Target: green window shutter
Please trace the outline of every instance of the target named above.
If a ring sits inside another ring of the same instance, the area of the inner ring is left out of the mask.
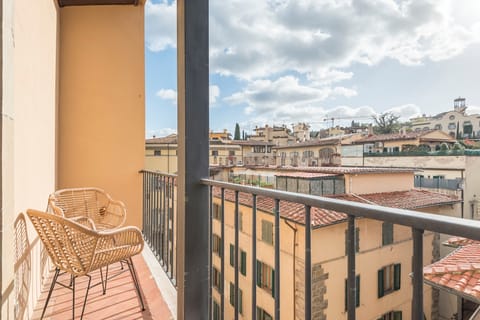
[[[393,224],[389,222],[383,222],[382,227],[382,244],[383,246],[388,245],[393,243]]]
[[[360,276],[358,276],[360,275],[356,276],[356,307],[359,307],[360,305]]]
[[[399,290],[401,286],[401,264],[395,264],[394,267],[394,290]]]
[[[230,264],[233,268],[234,264],[234,260],[235,250],[234,245],[230,244]]]
[[[233,307],[234,305],[234,287],[233,283],[230,282],[230,303]]]
[[[243,295],[242,290],[239,289],[239,304],[238,309],[240,314],[243,314]]]
[[[272,267],[271,276],[271,281],[272,297],[276,298],[275,297],[275,271]]]
[[[245,251],[241,251],[241,266],[240,270],[242,274],[242,275],[246,276],[246,253]]]
[[[258,259],[256,263],[257,275],[257,286],[260,287],[262,286],[261,279],[262,281],[262,264]]]
[[[402,311],[394,311],[394,315],[393,320],[402,320]]]
[[[384,270],[383,268],[378,270],[378,298],[380,298],[384,296]]]

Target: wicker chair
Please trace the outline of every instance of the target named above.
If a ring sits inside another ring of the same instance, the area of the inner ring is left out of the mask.
[[[126,217],[126,209],[124,204],[120,201],[113,200],[103,189],[88,187],[90,188],[75,188],[58,190],[49,196],[48,205],[49,211],[54,213],[76,221],[97,230],[109,230],[117,228],[124,224]]]
[[[75,278],[86,275],[89,279],[81,314],[83,318],[89,289],[95,285],[91,286],[91,272],[113,263],[123,261],[127,263],[142,310],[145,310],[138,279],[131,257],[142,251],[144,244],[141,232],[135,227],[124,227],[109,231],[99,231],[90,229],[74,221],[52,214],[30,209],[27,213],[48,253],[55,267],[55,272],[41,317],[43,319],[47,306],[56,283],[71,289],[73,294],[72,303],[72,318],[75,318]],[[71,277],[71,286],[64,285],[57,281],[60,272],[70,273]],[[102,284],[103,287],[103,276],[100,271]]]

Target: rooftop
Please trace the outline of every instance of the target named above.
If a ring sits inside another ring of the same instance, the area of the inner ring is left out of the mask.
[[[281,171],[311,172],[330,174],[360,174],[393,173],[397,173],[414,172],[415,170],[408,168],[402,168],[380,167],[319,167],[295,167],[285,166],[280,168],[276,168],[276,170]]]
[[[396,208],[409,209],[416,209],[460,202],[459,198],[443,194],[421,190],[408,190],[410,191],[377,193],[373,194],[353,195],[348,194],[327,196],[333,198],[356,202],[375,204]],[[311,215],[312,227],[324,227],[345,221],[348,218],[346,214],[339,212],[321,208],[311,207]],[[305,206],[301,204],[287,201],[280,201],[280,216],[300,224],[305,224]],[[274,199],[261,196],[257,196],[257,209],[265,212],[272,213],[275,207]],[[239,193],[239,203],[249,207],[253,207],[253,199],[251,195],[243,193]],[[225,201],[235,202],[235,195],[234,191],[226,189],[225,192]],[[220,198],[220,191],[217,187],[214,191],[214,196]]]
[[[384,134],[374,135],[354,141],[353,144],[359,144],[371,142],[385,141],[408,140],[415,140],[425,136],[433,132],[442,132],[437,130],[431,130],[427,131],[422,131],[418,132],[416,131],[401,133]],[[454,141],[454,139],[445,134],[445,139],[439,139],[438,137],[431,139],[427,140],[444,141]]]
[[[476,303],[480,303],[480,243],[474,243],[459,248],[444,258],[428,266],[424,267],[424,281],[431,286],[449,291],[453,293]]]
[[[145,141],[146,144],[177,144],[178,140],[178,138],[177,134],[170,134],[170,135],[163,137],[147,139]]]

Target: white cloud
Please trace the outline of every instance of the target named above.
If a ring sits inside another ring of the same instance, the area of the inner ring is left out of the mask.
[[[211,31],[210,40],[212,72],[246,79],[265,78],[280,73],[292,71],[307,75],[311,80],[326,81],[330,78],[335,79],[350,78],[351,74],[342,69],[350,67],[353,63],[376,64],[387,57],[408,65],[420,64],[427,59],[436,60],[447,59],[461,53],[468,45],[479,41],[478,27],[473,23],[467,24],[456,20],[452,13],[461,4],[452,0],[376,0],[335,1],[327,0],[262,0],[225,1],[215,0],[211,2]]]
[[[149,130],[147,133],[146,138],[153,138],[154,136],[158,138],[160,137],[164,137],[174,133],[177,133],[177,130],[172,128],[161,128],[163,129],[153,130]]]
[[[148,49],[155,52],[164,50],[170,47],[175,48],[176,46],[176,1],[174,1],[170,4],[165,0],[159,3],[152,3],[151,1],[147,1],[145,8],[145,28],[146,44]]]
[[[161,89],[155,94],[159,97],[164,100],[170,101],[172,103],[176,105],[177,103],[177,92],[176,90],[168,89]]]
[[[210,105],[215,104],[217,101],[217,99],[220,95],[220,88],[216,85],[210,85],[209,89],[210,95]]]
[[[476,106],[468,105],[468,107],[466,111],[467,114],[470,115],[476,114],[480,114],[480,106]]]
[[[403,105],[389,108],[384,112],[390,112],[398,116],[400,116],[399,120],[402,121],[408,121],[410,118],[415,117],[421,116],[421,111],[420,107],[414,104],[407,104]]]

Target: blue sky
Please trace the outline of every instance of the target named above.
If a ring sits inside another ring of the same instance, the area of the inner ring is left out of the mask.
[[[480,113],[480,0],[227,0],[210,0],[210,128],[216,131],[226,129],[233,133],[236,122],[248,132],[258,125],[290,125],[297,122],[309,122],[314,130],[332,125],[326,118],[335,118],[335,124],[344,124],[353,121],[369,121],[374,114],[391,111],[406,119],[423,113],[431,115],[452,109],[454,97],[466,97],[469,113]],[[145,8],[146,24],[146,137],[163,136],[176,131],[176,2],[171,0],[148,0]]]

